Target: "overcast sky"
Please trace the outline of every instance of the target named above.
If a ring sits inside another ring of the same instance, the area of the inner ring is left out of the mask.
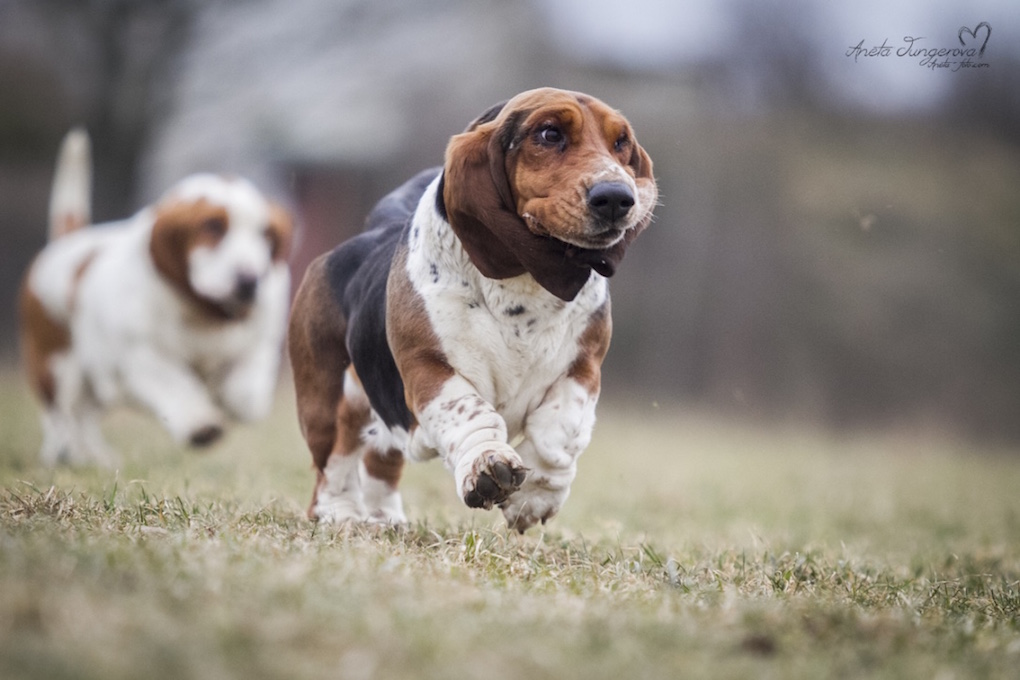
[[[994,69],[996,55],[1020,53],[1020,0],[835,0],[831,2],[802,0],[727,0],[630,0],[624,5],[615,0],[549,0],[540,4],[547,8],[553,33],[564,48],[581,57],[637,67],[722,59],[736,55],[744,59],[754,59],[754,55],[743,53],[734,17],[741,6],[754,2],[756,9],[796,10],[789,14],[799,19],[800,25],[790,25],[790,31],[807,37],[815,55],[840,95],[878,109],[919,108],[933,104],[950,83],[949,77],[963,77],[965,73],[949,76],[947,70],[922,66],[919,59],[896,56],[855,60],[846,53],[863,39],[866,47],[881,46],[885,40],[897,49],[905,46],[904,37],[921,38],[914,45],[925,48],[959,48],[958,29],[986,22],[993,28],[983,60]]]

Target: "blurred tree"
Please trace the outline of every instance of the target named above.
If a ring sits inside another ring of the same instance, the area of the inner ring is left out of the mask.
[[[139,205],[136,192],[139,163],[148,134],[170,103],[168,84],[172,83],[172,65],[185,44],[191,23],[201,4],[190,0],[4,0],[0,5],[0,145],[0,202],[3,206],[4,249],[0,249],[0,289],[11,292],[0,296],[0,319],[14,319],[14,294],[30,257],[44,242],[46,205],[52,166],[60,139],[74,125],[86,125],[92,137],[96,180],[94,185],[93,216],[98,220],[125,217]],[[0,348],[5,353],[14,348],[14,323],[0,323]]]
[[[124,216],[137,206],[135,193],[138,164],[148,132],[159,118],[160,109],[171,105],[167,85],[173,63],[186,41],[190,24],[200,4],[189,0],[13,0],[22,6],[22,21],[31,21],[33,30],[45,33],[35,44],[58,48],[57,52],[49,54],[40,50],[20,56],[58,74],[68,105],[67,112],[77,119],[60,121],[65,129],[75,124],[85,124],[93,138],[96,172],[94,214],[97,219],[110,219]],[[55,150],[55,140],[46,147]]]

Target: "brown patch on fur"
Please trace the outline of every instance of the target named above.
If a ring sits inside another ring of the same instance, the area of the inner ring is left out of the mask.
[[[289,321],[288,348],[296,394],[298,416],[303,435],[312,454],[314,464],[320,477],[331,453],[337,446],[338,426],[341,420],[344,374],[351,362],[345,345],[346,323],[330,291],[324,270],[327,256],[322,255],[310,264],[295,297]]]
[[[46,405],[52,405],[56,397],[56,381],[49,368],[49,363],[52,356],[69,349],[71,345],[71,337],[70,328],[65,324],[52,318],[41,302],[28,285],[29,275],[26,274],[19,295],[19,301],[21,324],[21,348],[24,365],[30,382]],[[85,273],[97,254],[91,253],[79,264],[74,274],[71,290],[69,292],[68,309],[74,311],[79,285]]]
[[[68,212],[58,216],[53,223],[50,232],[50,240],[54,240],[85,227],[88,221],[81,215],[72,212]]]
[[[399,450],[394,449],[384,452],[372,449],[365,453],[363,460],[367,474],[372,477],[384,482],[394,490],[398,486],[404,465],[404,456]]]
[[[454,371],[449,363],[428,317],[424,302],[406,275],[406,246],[402,243],[398,248],[391,266],[388,282],[386,324],[389,344],[405,387],[405,400],[412,413],[416,414],[437,397],[446,381],[454,376]]]
[[[316,519],[314,512],[319,492],[327,482],[324,471],[331,454],[335,452],[344,455],[354,452],[360,444],[360,433],[371,417],[368,404],[352,404],[343,397],[344,376],[351,365],[345,342],[346,322],[329,289],[325,274],[326,253],[310,264],[298,289],[290,315],[287,345],[295,388],[298,419],[316,471],[316,482],[307,514],[310,519]],[[356,380],[356,375],[352,369],[350,373]]]
[[[228,227],[228,215],[225,207],[213,205],[203,199],[191,202],[168,201],[157,207],[150,243],[150,253],[156,269],[175,290],[213,318],[226,319],[231,317],[219,304],[200,295],[193,288],[189,280],[188,257],[190,252],[200,246],[215,246],[224,236]]]
[[[278,204],[270,203],[270,218],[266,236],[269,241],[273,260],[279,262],[286,261],[290,253],[293,239],[293,222],[288,212]]]
[[[336,444],[340,402],[344,395],[344,372],[351,363],[345,343],[347,325],[329,290],[324,271],[326,255],[321,255],[309,265],[294,300],[287,340],[298,406],[298,419],[316,469],[321,472]]]
[[[623,116],[596,99],[575,93],[546,88],[522,93],[499,108],[492,109],[470,125],[467,131],[452,138],[447,148],[442,195],[449,222],[477,268],[488,278],[509,278],[529,271],[544,288],[565,300],[572,300],[587,280],[591,269],[611,277],[630,242],[648,225],[657,194],[650,159],[636,141],[630,126]],[[614,162],[633,178],[647,212],[622,240],[603,248],[598,239],[612,239],[611,235],[589,233],[592,223],[587,202],[588,191],[602,172]],[[552,125],[562,133],[563,144],[544,142],[541,130]],[[571,245],[567,240],[591,246]]]
[[[52,356],[69,349],[71,342],[70,329],[64,324],[52,319],[37,296],[28,288],[27,277],[20,290],[19,299],[21,326],[21,349],[24,366],[30,383],[46,405],[52,405],[56,397],[56,383],[48,365]]]
[[[578,356],[569,368],[567,375],[587,389],[590,394],[595,395],[600,391],[601,381],[601,365],[609,348],[612,331],[612,324],[609,300],[592,316],[579,341],[579,352]]]

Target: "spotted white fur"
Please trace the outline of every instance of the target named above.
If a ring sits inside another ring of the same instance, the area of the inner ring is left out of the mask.
[[[576,472],[576,460],[590,439],[598,394],[592,394],[566,374],[579,353],[579,341],[593,314],[608,301],[607,279],[594,272],[575,300],[566,303],[545,290],[528,274],[504,280],[487,279],[474,267],[449,225],[434,210],[438,180],[428,186],[412,222],[406,266],[407,276],[424,301],[430,322],[456,375],[445,383],[438,397],[420,410],[408,453],[418,459],[438,454],[453,473],[461,497],[475,482],[473,475],[480,456],[493,455],[507,462],[519,462],[532,471],[523,486],[511,497],[503,509],[511,525],[522,530],[559,510]],[[508,444],[523,435],[523,441],[515,449]]]

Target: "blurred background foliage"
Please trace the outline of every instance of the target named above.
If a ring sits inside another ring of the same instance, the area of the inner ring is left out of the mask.
[[[293,264],[296,282],[311,257],[358,231],[371,204],[403,178],[441,160],[446,140],[491,104],[530,87],[549,85],[590,92],[625,112],[654,160],[662,201],[654,226],[633,246],[613,285],[616,334],[606,369],[606,398],[643,407],[672,402],[768,422],[806,421],[835,428],[918,427],[989,439],[1020,440],[1020,6],[1007,0],[944,7],[917,0],[848,3],[636,0],[626,6],[601,0],[0,0],[0,350],[8,362],[16,361],[15,291],[33,253],[43,245],[47,196],[56,148],[68,127],[84,123],[93,136],[96,165],[94,218],[125,217],[189,171],[210,170],[248,175],[294,210],[302,228]],[[848,57],[854,44],[903,46],[902,36],[923,37],[923,47],[958,47],[960,27],[992,26],[979,68],[932,68],[916,57]]]

